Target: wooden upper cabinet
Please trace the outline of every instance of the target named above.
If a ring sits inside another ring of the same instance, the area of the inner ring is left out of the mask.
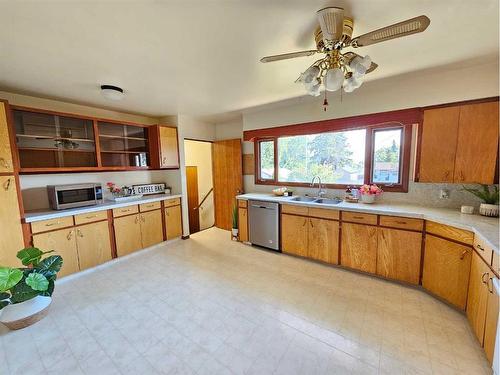
[[[418,182],[453,182],[455,159],[458,131],[460,107],[455,106],[426,110],[424,111],[423,126],[421,135],[420,162]]]
[[[4,102],[0,102],[0,173],[13,173],[13,162],[10,144],[9,131],[7,119],[7,114],[6,105]]]
[[[368,225],[348,223],[342,223],[341,236],[341,264],[347,267],[366,272],[372,273],[376,273],[377,253],[377,227]]]
[[[333,264],[338,264],[339,238],[339,223],[340,222],[316,218],[309,218],[308,221],[309,228],[308,229],[308,257],[314,259]]]
[[[166,168],[167,169],[175,169],[179,168],[178,132],[176,127],[163,125],[156,125],[150,127],[149,131],[150,137],[152,164],[152,167],[156,169]]]
[[[18,267],[20,264],[16,256],[17,252],[24,248],[23,234],[22,233],[21,222],[15,178],[12,176],[0,176],[0,225],[1,229],[0,254],[0,266]]]
[[[473,252],[472,259],[468,295],[466,313],[473,330],[477,338],[481,345],[483,344],[485,323],[486,319],[486,313],[488,297],[488,284],[491,272],[488,266],[477,253]]]
[[[499,106],[498,101],[478,104],[465,105],[460,107],[460,114],[457,146],[455,163],[454,182],[461,183],[477,183],[490,184],[494,183],[496,163],[497,159],[499,132]]]
[[[283,214],[281,216],[281,232],[282,252],[307,257],[308,255],[308,219],[307,217]]]

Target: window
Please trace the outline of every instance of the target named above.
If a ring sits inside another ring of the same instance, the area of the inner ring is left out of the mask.
[[[360,127],[354,129],[322,132],[314,134],[292,135],[261,139],[255,142],[255,150],[257,171],[256,176],[256,184],[263,184],[289,186],[308,186],[315,175],[319,176],[324,184],[328,187],[341,189],[349,186],[361,185],[365,183],[375,183],[381,185],[385,191],[406,192],[408,187],[409,170],[409,158],[411,138],[411,125],[389,124]]]

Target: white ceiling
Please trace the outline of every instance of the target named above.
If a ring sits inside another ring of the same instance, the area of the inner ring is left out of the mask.
[[[314,48],[312,33],[316,25],[315,11],[326,5],[341,5],[354,19],[354,36],[374,29],[422,14],[430,17],[432,25],[423,33],[359,49],[359,54],[369,54],[380,66],[369,78],[376,79],[477,58],[498,59],[499,43],[499,0],[437,0],[263,1],[200,0],[196,1],[9,1],[0,1],[0,89],[155,116],[179,113],[209,117],[303,95],[303,88],[293,81],[316,58],[310,57],[266,64],[259,63],[261,56]],[[99,93],[99,84],[114,84],[124,88],[127,97],[121,102],[108,102]]]

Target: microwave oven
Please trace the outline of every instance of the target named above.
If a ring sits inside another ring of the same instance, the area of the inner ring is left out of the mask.
[[[47,186],[48,197],[51,208],[57,210],[93,205],[101,203],[103,198],[102,185],[98,183],[82,183],[80,184],[52,185]]]

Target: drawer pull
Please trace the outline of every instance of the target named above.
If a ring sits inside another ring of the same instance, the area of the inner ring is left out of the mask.
[[[58,222],[50,223],[46,223],[45,226],[49,227],[55,225],[59,225],[60,223],[60,221],[56,221]]]
[[[358,219],[362,220],[366,218],[362,216],[353,216],[353,219]]]
[[[129,209],[122,209],[121,212],[123,213],[128,212],[131,210]]]
[[[405,221],[396,221],[397,224],[402,224],[403,225],[408,223]]]
[[[486,251],[485,250],[480,244],[477,244],[476,247],[482,251]]]
[[[92,215],[84,217],[87,219],[95,218],[98,216],[96,215]]]
[[[488,278],[489,278],[489,274],[490,273],[486,272],[482,275],[481,279],[484,284],[487,284],[488,283],[488,279],[485,282],[485,275]]]

